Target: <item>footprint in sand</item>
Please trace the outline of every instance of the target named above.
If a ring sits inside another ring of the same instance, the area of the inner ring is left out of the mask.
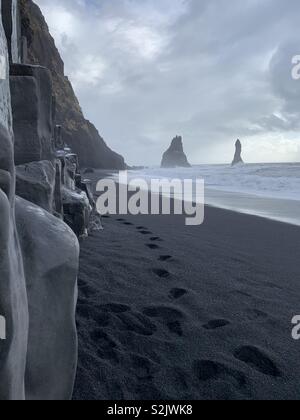
[[[181,323],[178,321],[167,322],[167,326],[170,332],[177,335],[181,337],[183,336],[183,329]]]
[[[212,320],[207,323],[207,324],[203,326],[204,329],[211,330],[215,330],[221,328],[222,328],[229,325],[230,323],[229,321],[222,319],[215,319],[217,320]]]
[[[126,220],[122,218],[117,219],[118,222],[126,222]]]
[[[83,296],[83,297],[88,298],[95,296],[95,295],[97,292],[97,290],[90,286],[86,284],[85,285],[81,285],[79,286],[80,290],[80,294],[84,295]]]
[[[97,348],[97,355],[102,359],[111,361],[115,363],[119,363],[119,359],[116,350],[118,347],[118,345],[112,337],[108,334],[99,328],[97,328],[91,332],[90,336],[94,343],[95,343],[95,347]]]
[[[155,244],[154,244],[146,244],[146,248],[147,247],[152,250],[157,250],[161,248],[157,245]]]
[[[152,233],[150,231],[144,230],[140,230],[140,233],[143,235],[151,235]]]
[[[88,304],[78,304],[77,307],[77,317],[83,318],[86,319],[92,319],[97,315],[97,311],[95,307],[86,303]]]
[[[161,238],[157,237],[152,237],[149,239],[153,242],[162,242],[163,240]]]
[[[176,319],[182,319],[184,318],[184,314],[179,310],[169,306],[150,306],[143,309],[143,313],[147,316],[153,318],[163,318],[169,320]]]
[[[96,343],[99,345],[102,344],[104,348],[105,345],[106,346],[112,348],[116,348],[117,346],[116,342],[105,332],[100,328],[95,328],[90,334],[91,339]]]
[[[132,226],[134,225],[130,222],[124,222],[123,224],[127,226]]]
[[[178,299],[179,299],[188,293],[189,292],[185,289],[177,288],[175,288],[171,290],[169,295],[171,299],[177,300]]]
[[[138,230],[147,230],[147,228],[143,226],[139,226],[135,228]]]
[[[108,327],[111,325],[112,321],[112,316],[110,313],[106,312],[100,312],[96,314],[95,314],[93,318],[96,323],[98,327]]]
[[[236,370],[230,368],[223,364],[219,363],[209,360],[201,360],[193,362],[193,370],[199,381],[204,382],[214,380],[218,380],[222,379],[230,382],[234,382],[236,386],[240,387],[246,385],[246,378],[244,374]]]
[[[172,256],[166,255],[161,255],[158,259],[159,261],[164,262],[170,261],[172,258]]]
[[[128,312],[124,313],[118,315],[118,319],[119,318],[123,324],[125,330],[128,331],[133,332],[139,335],[148,336],[152,336],[157,330],[156,325],[151,322],[147,317],[140,313],[136,312]]]
[[[170,273],[166,270],[162,269],[154,269],[152,270],[154,274],[161,278],[166,278],[170,277]]]
[[[137,354],[132,353],[131,355],[130,353],[130,367],[128,367],[134,371],[134,375],[139,379],[146,380],[152,380],[154,376],[155,373],[159,370],[159,366],[149,359],[144,357]]]
[[[262,311],[255,309],[250,309],[246,311],[247,318],[251,321],[253,321],[266,319],[270,316],[268,314]]]
[[[278,377],[282,376],[281,373],[276,365],[265,353],[254,346],[245,346],[238,349],[234,354],[235,358],[245,363],[249,366],[261,373],[265,375],[274,377]]]
[[[110,325],[113,320],[113,316],[116,314],[121,314],[130,311],[131,309],[129,306],[115,303],[113,303],[96,306],[92,304],[91,305],[86,301],[80,300],[77,307],[77,318],[85,319],[86,320],[91,320],[95,322],[97,326],[106,327]]]
[[[77,304],[80,305],[84,305],[88,304],[88,302],[87,298],[81,297],[79,297],[77,301]]]
[[[102,311],[114,313],[116,314],[123,313],[130,311],[132,309],[127,305],[115,303],[110,303],[108,304],[100,305],[99,307]]]
[[[179,336],[183,336],[183,332],[182,321],[184,318],[184,314],[180,311],[174,308],[165,306],[151,306],[143,309],[143,313],[147,316],[151,318],[157,318],[167,327],[170,332]]]

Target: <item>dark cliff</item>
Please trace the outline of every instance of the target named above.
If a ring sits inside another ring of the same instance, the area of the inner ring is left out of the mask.
[[[21,12],[22,36],[27,37],[27,60],[28,64],[38,64],[48,68],[52,72],[53,85],[53,89],[55,100],[55,124],[62,126],[62,133],[64,142],[79,156],[80,165],[83,167],[90,167],[105,169],[125,169],[125,163],[123,157],[112,151],[106,144],[99,134],[96,128],[88,121],[84,117],[83,113],[70,82],[64,73],[64,64],[56,47],[54,40],[50,34],[49,29],[41,12],[38,6],[34,4],[31,0],[20,0]]]

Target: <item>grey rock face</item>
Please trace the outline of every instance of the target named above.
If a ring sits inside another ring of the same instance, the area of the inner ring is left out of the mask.
[[[100,135],[95,126],[85,119],[83,113],[70,82],[64,73],[64,64],[55,45],[54,41],[49,32],[48,27],[40,10],[31,0],[21,0],[20,3],[22,26],[22,35],[27,38],[28,48],[28,63],[33,64],[38,64],[47,67],[51,72],[53,80],[54,93],[56,105],[55,124],[62,126],[62,137],[64,142],[78,155],[80,166],[107,169],[125,169],[126,167],[123,157],[111,150]]]
[[[54,138],[55,148],[58,150],[64,149],[65,147],[65,145],[62,138],[62,126],[58,125],[56,125],[54,129]]]
[[[91,216],[100,218],[96,211],[96,207],[92,196],[85,182],[83,182],[79,169],[78,159],[77,155],[64,150],[56,152],[57,161],[60,162],[61,168],[61,186],[60,188],[63,211],[62,213],[65,221],[71,228],[79,238],[86,237],[89,231],[89,225],[91,220]]]
[[[50,160],[54,158],[52,139],[52,87],[51,74],[47,69],[37,66],[13,65],[10,71],[11,75],[10,80],[13,115],[13,124],[15,139],[15,164],[19,165],[35,161],[46,160]]]
[[[0,313],[6,320],[6,340],[0,340],[0,400],[21,400],[25,398],[24,375],[26,363],[26,357],[28,338],[28,307],[24,273],[22,263],[22,256],[17,234],[15,222],[13,185],[14,173],[5,170],[10,164],[9,160],[5,163],[2,158],[0,165],[0,212],[1,216],[0,225]],[[2,127],[0,130],[0,149],[2,149],[4,143],[8,144],[11,140],[10,136]]]
[[[242,145],[240,141],[241,140],[237,140],[236,144],[235,145],[236,150],[235,151],[235,155],[232,164],[232,166],[234,166],[238,164],[242,164],[244,163],[241,155],[242,153]]]
[[[87,236],[90,216],[92,212],[92,208],[90,204],[89,200],[86,194],[82,191],[63,188],[62,191],[62,196],[64,215],[64,220],[78,237],[83,237]]]
[[[22,45],[21,34],[20,15],[19,4],[18,0],[2,0],[2,11],[4,27],[8,45],[9,58],[11,62],[16,63],[21,63]]]
[[[15,207],[14,203],[15,195],[14,191],[15,175],[13,156],[12,123],[10,103],[8,60],[7,44],[1,20],[1,10],[0,13],[0,56],[5,60],[0,62],[5,66],[3,73],[1,70],[0,89],[0,215],[0,314],[6,320],[6,340],[0,340],[0,400],[22,400],[25,396],[24,378],[28,337],[28,307],[24,274],[23,270],[21,250],[19,244],[15,222]]]
[[[15,174],[12,118],[7,46],[0,7],[0,66],[5,65],[4,71],[0,68],[0,268],[0,312],[1,320],[5,318],[5,340],[0,339],[0,400],[36,400],[69,399],[72,394],[77,358],[77,341],[75,323],[75,308],[77,296],[77,287],[76,282],[78,266],[79,247],[77,238],[64,222],[53,216],[47,211],[15,196]],[[21,164],[29,162],[26,167],[19,168],[18,187],[23,195],[27,192],[32,200],[51,210],[51,201],[55,201],[55,209],[61,193],[62,164],[54,159],[51,146],[53,123],[51,114],[52,106],[52,91],[50,73],[45,69],[39,67],[21,66],[12,66],[12,74],[14,89],[14,119],[16,134],[18,158]],[[18,25],[15,13],[9,13],[5,18],[5,24]],[[48,162],[36,162],[44,157],[48,158]],[[15,22],[6,22],[11,18]],[[5,4],[13,3],[5,0]]]
[[[176,136],[172,141],[170,148],[164,153],[161,165],[162,169],[163,168],[190,167],[192,165],[190,165],[186,156],[184,152],[183,147],[182,137]]]
[[[52,214],[56,211],[55,200],[54,193],[55,195],[56,175],[56,169],[52,162],[48,161],[42,161],[38,162],[33,162],[29,164],[21,165],[16,168],[16,172],[17,176],[16,181],[16,194],[26,200],[39,206]]]
[[[27,357],[25,387],[27,400],[66,400],[71,398],[77,363],[77,339],[75,321],[75,310],[77,298],[77,284],[76,280],[78,269],[79,247],[77,238],[65,223],[40,208],[17,197],[16,204],[17,225],[22,249],[29,307],[29,333]]]

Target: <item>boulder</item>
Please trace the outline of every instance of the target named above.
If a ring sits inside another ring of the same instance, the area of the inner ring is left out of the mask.
[[[48,160],[52,160],[54,156],[52,138],[52,88],[51,73],[45,68],[38,66],[12,65],[10,72],[10,78],[11,94],[13,117],[13,126],[15,138],[15,164],[19,165],[35,161]]]
[[[79,238],[87,237],[90,218],[92,211],[92,207],[86,194],[82,191],[78,189],[76,190],[71,190],[67,188],[63,187],[62,190],[62,197],[64,216],[65,221],[71,228]]]
[[[235,153],[234,158],[232,164],[232,166],[239,165],[237,164],[242,164],[244,163],[241,155],[242,153],[242,145],[240,141],[241,140],[237,140],[235,144]]]
[[[58,150],[56,153],[56,158],[61,166],[61,197],[63,209],[63,216],[65,221],[71,228],[79,238],[86,237],[90,229],[90,223],[92,222],[94,226],[101,227],[101,222],[100,217],[98,214],[89,183],[82,179],[79,169],[78,157],[67,148],[63,150]]]
[[[188,161],[187,157],[184,152],[183,148],[183,144],[182,137],[178,136],[176,136],[172,141],[171,145],[168,150],[164,153],[161,165],[162,168],[170,168],[183,167],[187,168],[191,166]]]
[[[76,186],[85,193],[89,201],[91,208],[91,213],[89,217],[88,233],[90,234],[91,233],[97,231],[103,230],[103,229],[100,212],[99,214],[94,198],[92,185],[92,181],[88,179],[82,179],[81,175],[78,175],[76,181]]]
[[[79,250],[78,239],[65,223],[38,207],[18,197],[16,203],[16,214],[18,231],[22,249],[28,298],[29,318],[29,334],[25,382],[26,400],[66,400],[71,399],[77,364],[77,339],[75,321],[75,310],[77,298],[77,279]]]
[[[52,162],[48,161],[40,161],[18,166],[16,168],[16,172],[17,176],[16,181],[16,194],[26,200],[39,206],[50,213],[54,213],[56,211],[55,200],[54,196],[56,183],[56,168]]]

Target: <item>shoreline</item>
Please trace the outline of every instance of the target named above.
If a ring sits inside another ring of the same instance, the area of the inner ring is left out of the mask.
[[[300,201],[281,198],[262,197],[249,194],[244,194],[211,189],[207,188],[206,191],[206,206],[217,208],[241,214],[244,214],[295,226],[300,226]],[[219,205],[215,202],[219,201]]]
[[[281,198],[256,196],[252,194],[235,192],[231,192],[214,189],[205,188],[205,208],[213,208],[220,209],[231,212],[260,218],[299,227],[300,225],[300,201]],[[110,178],[114,180],[119,171],[95,170],[94,174],[89,174],[94,185],[93,189],[95,195],[95,179],[100,180],[104,178]]]

